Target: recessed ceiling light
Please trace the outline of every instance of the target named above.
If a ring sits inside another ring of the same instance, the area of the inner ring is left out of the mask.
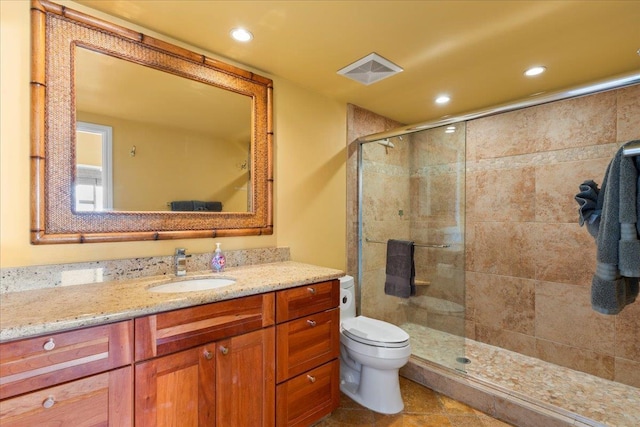
[[[252,33],[247,30],[243,28],[235,28],[230,31],[230,33],[232,38],[238,41],[242,42],[246,42],[251,41],[253,37]]]
[[[447,95],[439,95],[435,100],[436,103],[439,104],[445,104],[449,102],[450,101],[450,97]]]
[[[540,75],[546,71],[546,67],[542,66],[537,66],[527,69],[524,73],[525,75],[529,77]]]

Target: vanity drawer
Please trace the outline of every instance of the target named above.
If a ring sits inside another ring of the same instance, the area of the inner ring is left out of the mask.
[[[338,357],[340,352],[339,323],[340,317],[339,308],[318,313],[285,323],[277,325],[277,358],[276,379],[278,383]]]
[[[132,386],[132,369],[130,365],[122,368],[37,391],[2,401],[0,408],[0,424],[4,427],[47,426],[72,426],[77,427],[88,426],[132,426],[131,418],[133,397]]]
[[[277,402],[276,413],[276,426],[307,426],[335,410],[339,404],[339,361],[335,360],[291,379],[277,386],[276,395]]]
[[[294,319],[314,313],[334,308],[339,306],[340,288],[339,280],[335,280],[327,281],[299,287],[278,291],[276,297],[276,320],[279,323]]]
[[[133,350],[133,329],[131,320],[118,323],[93,327],[0,344],[0,398],[2,399],[116,368],[131,363]]]
[[[145,360],[154,357],[168,354],[224,338],[259,329],[274,324],[274,293],[267,293],[172,311],[135,319],[135,332],[136,336],[135,355],[135,361]]]

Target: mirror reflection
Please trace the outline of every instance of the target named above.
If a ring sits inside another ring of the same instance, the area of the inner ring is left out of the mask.
[[[75,208],[77,212],[87,212],[112,210],[113,206],[112,155],[112,127],[83,122],[76,122],[76,157]]]
[[[247,96],[80,47],[75,46],[76,174],[74,186],[76,211],[187,211],[248,212],[252,210],[251,177],[252,99]]]

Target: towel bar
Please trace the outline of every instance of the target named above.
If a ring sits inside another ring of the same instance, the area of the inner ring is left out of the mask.
[[[437,248],[447,248],[451,246],[447,244],[445,244],[440,245],[434,244],[414,243],[414,246],[420,247]],[[369,243],[378,243],[385,244],[388,243],[384,241],[372,240],[368,238],[365,238],[365,241]]]
[[[626,157],[635,156],[640,155],[640,140],[638,140],[626,144],[623,149],[623,155]]]

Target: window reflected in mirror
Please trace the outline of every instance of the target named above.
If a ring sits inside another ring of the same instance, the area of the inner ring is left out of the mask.
[[[112,127],[83,122],[77,122],[76,129],[76,181],[74,187],[75,212],[90,212],[112,210],[113,206],[112,163]]]

